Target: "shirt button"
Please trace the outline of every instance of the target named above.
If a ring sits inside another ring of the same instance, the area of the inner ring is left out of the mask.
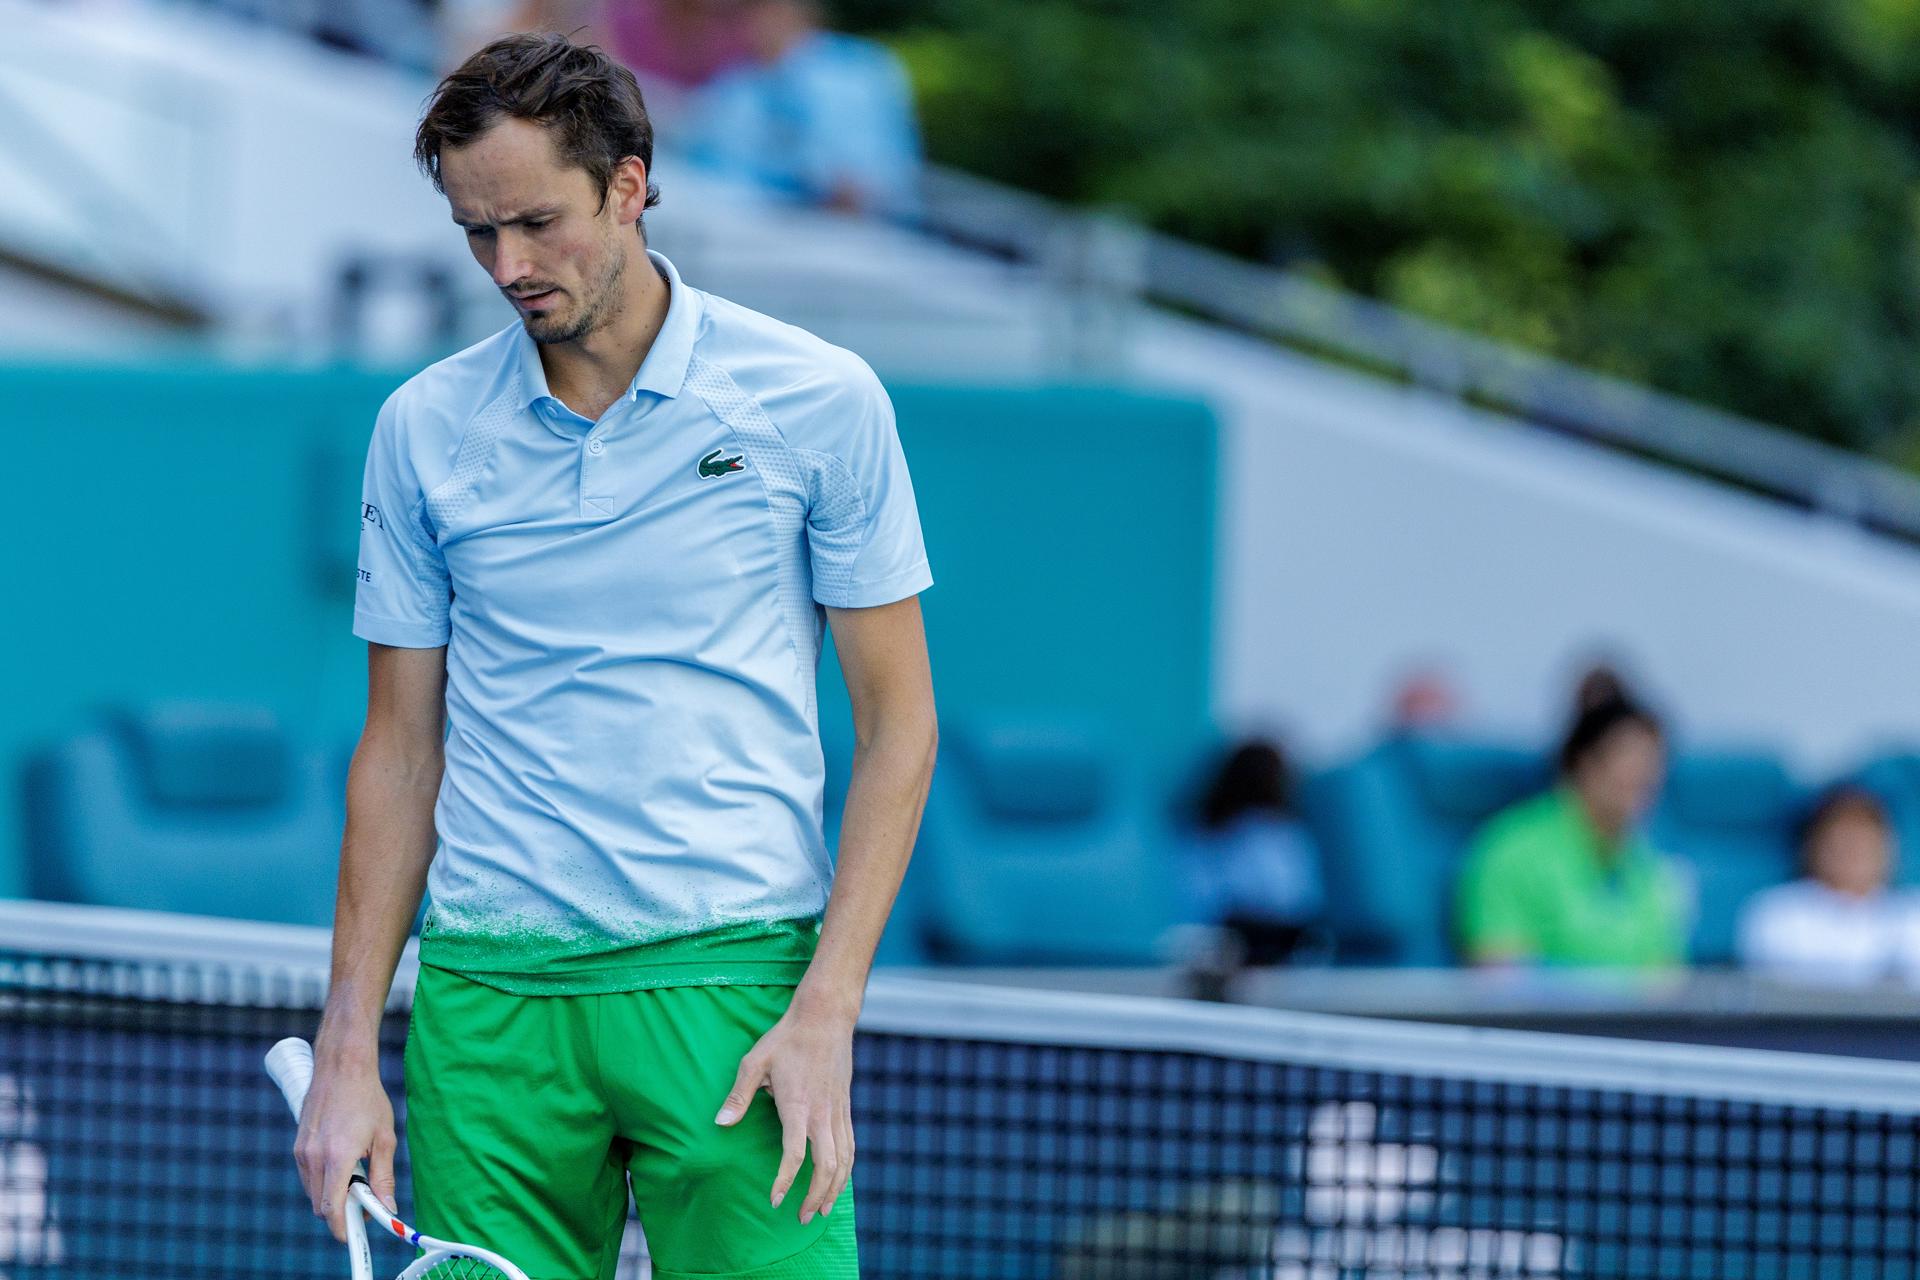
[[[605,447],[601,439],[596,438],[589,441],[587,446],[590,453],[597,455],[603,453]]]

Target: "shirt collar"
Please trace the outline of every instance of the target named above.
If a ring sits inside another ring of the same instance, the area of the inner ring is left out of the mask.
[[[662,254],[648,249],[647,258],[665,279],[669,289],[669,306],[661,326],[628,388],[627,399],[632,400],[638,392],[648,391],[666,398],[676,398],[685,383],[700,325],[702,310],[698,294],[683,284],[675,266]],[[557,400],[551,394],[537,345],[522,324],[518,336],[523,405],[531,407],[544,400]]]

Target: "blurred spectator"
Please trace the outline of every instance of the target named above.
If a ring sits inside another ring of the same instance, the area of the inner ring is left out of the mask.
[[[444,21],[448,29],[448,66],[456,65],[478,46],[508,31],[557,31],[598,45],[635,72],[652,110],[656,97],[667,98],[705,84],[721,71],[748,58],[741,0],[448,0]]]
[[[1233,748],[1207,786],[1197,809],[1195,827],[1181,852],[1190,919],[1221,927],[1235,941],[1240,964],[1259,966],[1283,962],[1298,945],[1305,930],[1319,918],[1325,902],[1318,851],[1293,809],[1291,772],[1279,748],[1268,740],[1250,739]]]
[[[1743,965],[1771,976],[1840,984],[1864,984],[1900,973],[1914,975],[1919,918],[1912,896],[1889,889],[1895,856],[1894,835],[1882,803],[1872,792],[1844,785],[1827,792],[1801,825],[1799,844],[1804,877],[1756,895],[1742,912],[1738,946]]]
[[[515,31],[538,30],[571,30],[580,23],[574,20],[572,5],[543,3],[538,0],[440,0],[437,13],[440,45],[438,70],[442,75],[456,67],[475,51],[497,36]]]
[[[1459,932],[1467,959],[1474,963],[1659,966],[1681,962],[1684,952],[1686,896],[1680,877],[1635,829],[1653,802],[1664,770],[1663,730],[1651,712],[1617,695],[1581,709],[1560,748],[1558,784],[1492,818],[1473,843],[1464,870],[1457,901]]]
[[[749,56],[743,24],[744,8],[740,0],[602,0],[596,29],[604,33],[604,48],[632,69],[646,91],[658,88],[663,81],[680,90],[697,88]]]
[[[740,0],[740,20],[749,60],[718,76],[694,101],[686,138],[694,158],[711,168],[795,197],[844,210],[901,218],[910,217],[918,206],[919,142],[907,77],[892,53],[871,41],[819,29],[817,6],[807,0]]]
[[[1457,719],[1460,704],[1452,683],[1442,671],[1435,667],[1419,667],[1407,673],[1393,695],[1390,706],[1392,731],[1430,731],[1448,726]]]
[[[657,89],[684,90],[703,85],[725,69],[750,57],[743,24],[745,6],[742,0],[519,0],[511,20],[512,29],[558,31],[595,43],[633,70],[646,93]]]

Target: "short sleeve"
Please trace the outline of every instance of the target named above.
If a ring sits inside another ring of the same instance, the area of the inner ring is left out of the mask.
[[[918,594],[932,584],[915,498],[890,399],[876,377],[862,365],[831,433],[834,443],[830,452],[812,452],[807,532],[815,601],[830,608],[876,607]]]
[[[424,494],[406,445],[397,393],[381,408],[368,449],[363,481],[359,551],[353,633],[368,641],[400,647],[432,648],[448,643],[450,582],[443,557],[425,518]]]
[[[1531,898],[1525,868],[1525,847],[1509,832],[1495,830],[1483,833],[1466,861],[1458,888],[1457,917],[1459,943],[1468,960],[1531,960],[1539,957],[1538,906]]]
[[[754,79],[741,69],[722,73],[697,92],[693,110],[687,112],[683,141],[690,159],[698,165],[736,179],[763,181],[768,177],[756,161],[763,147],[762,113],[758,110]]]
[[[917,214],[920,148],[911,88],[903,68],[885,47],[841,36],[832,47],[837,51],[815,77],[814,91],[818,109],[813,113],[801,155],[804,181],[816,199],[832,199],[843,186],[850,186],[879,213],[906,218]]]
[[[1650,850],[1658,871],[1658,902],[1663,910],[1669,963],[1682,963],[1686,958],[1690,939],[1699,916],[1699,884],[1689,865],[1669,856]]]

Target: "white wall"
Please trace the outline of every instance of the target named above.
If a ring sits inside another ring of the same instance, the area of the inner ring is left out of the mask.
[[[409,154],[413,117],[428,85],[416,78],[269,30],[194,12],[102,3],[40,4],[0,0],[0,92],[15,120],[0,140],[0,229],[17,243],[97,260],[104,274],[122,284],[146,283],[273,331],[287,322],[287,308],[326,289],[342,253],[354,247],[432,248],[427,229],[446,219],[435,195],[414,173]]]
[[[1142,364],[1176,384],[1204,390],[1223,417],[1215,704],[1224,725],[1284,729],[1307,755],[1331,756],[1358,749],[1378,730],[1393,687],[1412,664],[1430,662],[1451,673],[1469,722],[1495,732],[1535,738],[1558,730],[1578,665],[1598,650],[1617,655],[1691,743],[1775,744],[1806,774],[1840,767],[1889,742],[1920,743],[1920,551],[1655,466],[1513,424],[1432,396],[1169,322],[1142,336]]]

